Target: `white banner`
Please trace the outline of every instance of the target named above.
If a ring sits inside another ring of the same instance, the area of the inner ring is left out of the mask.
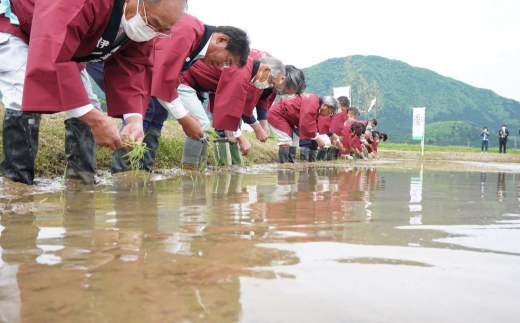
[[[425,126],[425,109],[427,108],[414,108],[413,113],[413,140],[423,140],[424,138]]]
[[[336,99],[342,96],[345,96],[349,98],[349,101],[351,101],[351,88],[352,87],[348,86],[347,87],[333,88],[334,94],[334,96]]]

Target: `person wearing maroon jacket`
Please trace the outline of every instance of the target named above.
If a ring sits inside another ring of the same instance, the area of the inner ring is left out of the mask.
[[[252,111],[256,102],[249,98],[250,93],[260,90],[260,95],[256,95],[258,101],[263,90],[272,87],[282,87],[281,83],[285,80],[285,67],[282,62],[275,58],[266,56],[259,59],[253,59],[250,54],[246,65],[242,68],[231,67],[222,69],[202,64],[198,62],[191,68],[183,74],[184,77],[178,89],[181,100],[186,109],[194,114],[201,115],[200,111],[204,111],[202,103],[197,97],[203,92],[213,92],[209,99],[208,110],[213,113],[213,127],[223,132],[228,131],[231,141],[237,141],[240,145],[240,152],[245,155],[249,153],[251,146],[239,129],[239,124],[245,110]],[[206,160],[204,154],[208,152],[201,145],[199,150],[193,144],[183,150],[182,168],[198,170],[200,162]],[[257,131],[265,137],[259,140],[266,140],[267,136],[258,124]],[[205,123],[202,119],[201,122],[206,124],[209,130],[209,121]],[[226,143],[226,150],[230,145]]]
[[[235,66],[240,67],[246,64],[250,50],[249,45],[249,38],[243,30],[228,26],[212,26],[206,25],[192,15],[185,14],[181,20],[173,27],[171,39],[157,39],[155,49],[156,61],[154,66],[152,88],[152,97],[149,103],[143,124],[146,130],[144,141],[149,149],[138,163],[142,169],[151,172],[153,168],[163,125],[170,112],[181,125],[186,135],[185,146],[194,147],[205,146],[206,142],[204,138],[203,127],[206,128],[199,115],[190,113],[182,105],[178,92],[178,87],[182,78],[182,73],[186,71],[198,60],[209,66]],[[111,172],[115,173],[127,170],[131,165],[126,161],[126,149],[117,149],[112,155]],[[102,90],[104,85],[102,63],[87,64],[87,71]],[[202,111],[204,117],[206,117],[205,111]]]
[[[342,146],[338,136],[330,128],[330,122],[334,115],[330,117],[324,117],[320,116],[318,120],[318,127],[320,135],[326,135],[329,137],[332,144],[338,147],[325,149],[326,148],[320,148],[316,154],[316,150],[311,149],[309,156],[309,162],[312,162],[316,160],[320,161],[331,160],[335,159],[338,155],[338,151],[342,150]],[[335,115],[343,112],[350,108],[350,102],[349,98],[345,96],[342,96],[337,99],[339,104],[339,109]]]
[[[99,146],[115,149],[122,146],[122,136],[141,143],[144,136],[142,119],[150,97],[153,62],[154,36],[170,37],[170,30],[182,17],[185,7],[185,0],[27,0],[11,1],[3,0],[0,9],[0,70],[0,89],[6,109],[3,131],[3,157],[1,169],[4,176],[18,182],[32,185],[34,178],[34,163],[37,152],[40,114],[62,112],[75,119],[67,124],[75,134],[94,138]],[[128,122],[121,136],[118,132],[115,124],[94,107],[84,87],[81,72],[84,66],[77,63],[105,61],[108,116],[122,117]]]
[[[274,104],[271,108],[269,113],[268,120],[273,129],[273,133],[276,137],[278,142],[279,150],[278,163],[284,163],[289,162],[294,164],[297,148],[300,140],[310,139],[318,144],[319,147],[324,147],[326,143],[319,137],[318,128],[318,116],[323,116],[332,115],[336,110],[338,106],[337,100],[329,95],[321,98],[315,94],[304,94],[297,96],[291,96]]]

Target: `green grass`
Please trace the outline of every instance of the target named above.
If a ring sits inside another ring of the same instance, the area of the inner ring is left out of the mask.
[[[445,147],[437,146],[431,146],[425,145],[424,151],[441,152],[453,152],[476,153],[480,153],[482,149],[478,148],[465,147],[457,146],[449,146]],[[379,150],[407,151],[421,151],[422,149],[420,145],[394,144],[380,143],[378,147]],[[516,154],[520,154],[520,149],[509,149],[508,147],[507,153]],[[490,153],[498,153],[500,149],[496,148],[489,148],[488,151]]]

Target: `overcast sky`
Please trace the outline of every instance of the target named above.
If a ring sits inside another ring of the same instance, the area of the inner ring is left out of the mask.
[[[209,25],[232,25],[247,30],[252,40],[252,47],[267,51],[287,64],[292,64],[302,68],[314,65],[330,58],[351,55],[376,55],[403,61],[414,66],[427,68],[439,73],[478,87],[490,89],[503,96],[520,101],[520,0],[434,0],[274,0],[189,0],[189,12]]]

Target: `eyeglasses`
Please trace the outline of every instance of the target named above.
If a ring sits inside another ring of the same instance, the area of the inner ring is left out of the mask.
[[[143,0],[142,3],[143,3],[144,15],[145,19],[146,27],[151,28],[155,33],[157,38],[171,38],[171,29],[168,34],[158,32],[156,28],[149,24],[147,18],[145,6],[145,1]]]

